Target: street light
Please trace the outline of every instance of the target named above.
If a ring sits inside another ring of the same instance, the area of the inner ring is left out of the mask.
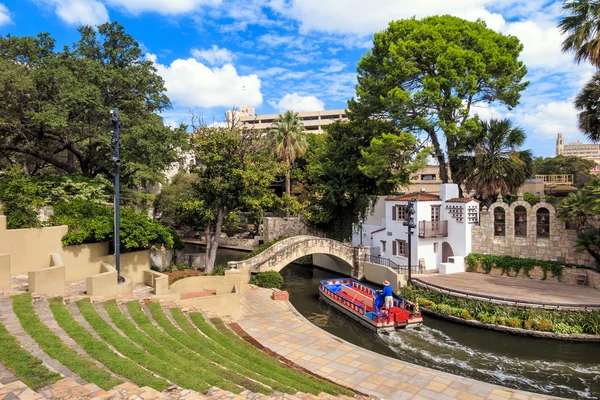
[[[414,219],[415,210],[414,206],[417,199],[414,198],[408,202],[407,209],[407,219],[403,223],[403,225],[408,227],[408,277],[407,282],[409,285],[412,284],[411,277],[411,261],[412,257],[411,250],[411,238],[413,234],[413,230],[416,226]]]
[[[111,141],[114,146],[114,148],[111,160],[115,165],[115,185],[114,208],[114,237],[115,259],[115,267],[117,271],[117,283],[121,283],[126,280],[120,275],[120,180],[120,168],[123,163],[120,157],[120,140],[119,131],[122,126],[122,124],[119,119],[118,107],[111,112],[110,122],[113,129]]]

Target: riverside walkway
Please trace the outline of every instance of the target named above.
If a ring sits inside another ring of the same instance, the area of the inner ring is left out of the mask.
[[[263,289],[254,289],[247,292],[242,299],[242,316],[236,320],[247,333],[266,347],[311,371],[335,382],[373,396],[390,400],[413,399],[454,399],[467,400],[490,399],[516,399],[527,400],[556,398],[506,388],[430,369],[378,354],[354,345],[332,335],[310,323],[287,301],[275,301],[271,299],[272,291]]]

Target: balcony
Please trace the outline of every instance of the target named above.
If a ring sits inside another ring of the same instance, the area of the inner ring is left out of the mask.
[[[419,221],[419,237],[421,238],[448,237],[448,221]]]

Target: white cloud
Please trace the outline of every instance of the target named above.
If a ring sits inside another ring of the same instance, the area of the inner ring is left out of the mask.
[[[169,98],[180,107],[231,107],[243,105],[257,106],[261,104],[263,99],[260,89],[261,83],[257,75],[253,74],[245,76],[240,76],[233,65],[227,64],[222,67],[212,69],[192,58],[175,60],[169,65],[163,65],[156,62],[156,56],[152,54],[147,54],[147,58],[155,63],[158,73],[165,81]]]
[[[529,133],[533,134],[535,138],[540,139],[545,141],[551,139],[556,138],[557,133],[561,132],[567,138],[579,138],[581,135],[577,128],[577,112],[571,99],[564,101],[555,101],[538,105],[532,108],[515,112],[512,118]]]
[[[320,100],[314,96],[302,96],[295,93],[290,94],[288,93],[281,99],[277,102],[273,101],[269,101],[269,104],[280,111],[292,110],[296,112],[309,111],[320,111],[324,110],[324,102]]]
[[[10,15],[10,13],[8,9],[4,4],[0,3],[0,26],[11,23],[12,21]]]
[[[471,20],[481,18],[486,21],[491,28],[498,29],[503,25],[504,20],[500,14],[487,11],[484,6],[491,3],[491,0],[462,0],[458,1],[438,0],[423,0],[419,1],[401,0],[378,0],[376,4],[362,0],[333,0],[325,1],[303,0],[293,0],[289,3],[272,2],[271,7],[277,11],[300,22],[301,32],[307,32],[312,30],[336,33],[372,34],[385,28],[391,20],[414,17],[420,18],[424,16],[450,14]]]
[[[334,59],[335,60],[331,60],[329,66],[326,67],[321,69],[322,72],[329,73],[333,73],[338,72],[342,70],[346,67],[346,64],[338,60]]]
[[[202,6],[205,5],[211,6],[220,4],[222,0],[107,0],[107,3],[115,7],[122,8],[135,15],[145,12],[155,12],[161,14],[178,14],[185,13],[197,10]]]
[[[221,65],[226,63],[230,63],[234,57],[233,53],[227,49],[221,48],[214,44],[210,49],[205,49],[201,50],[197,49],[192,49],[191,53],[194,58],[198,59],[202,59],[206,61],[212,65]]]
[[[109,17],[108,12],[103,3],[97,0],[50,0],[50,4],[55,7],[55,12],[61,19],[69,24],[76,25],[98,25],[103,23],[109,21]]]

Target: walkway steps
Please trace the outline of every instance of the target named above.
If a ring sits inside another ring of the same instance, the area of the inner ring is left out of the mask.
[[[4,297],[0,297],[0,320],[11,335],[16,338],[20,345],[31,354],[35,357],[39,358],[49,370],[54,371],[67,378],[72,379],[81,384],[87,383],[86,381],[60,363],[56,360],[45,353],[38,345],[27,333],[23,328],[13,310],[11,298]]]

